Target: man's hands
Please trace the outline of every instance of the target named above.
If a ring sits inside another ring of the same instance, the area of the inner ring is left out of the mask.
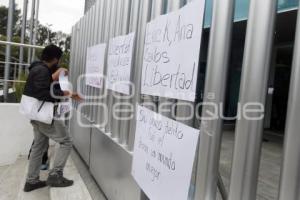
[[[75,100],[76,101],[81,101],[84,99],[77,94],[79,93],[67,91],[62,91],[64,92],[64,96],[67,97],[69,97]]]
[[[62,96],[67,97],[74,99],[76,101],[81,101],[84,99],[77,94],[79,93],[68,91],[63,91],[64,95]],[[52,77],[53,81],[59,81],[59,77],[62,72],[63,72],[66,77],[68,74],[68,70],[64,68],[59,68],[56,72],[52,74]]]
[[[68,70],[64,68],[59,68],[56,72],[52,74],[52,77],[53,81],[59,81],[59,76],[61,72],[64,72],[64,75],[67,76],[68,74]]]

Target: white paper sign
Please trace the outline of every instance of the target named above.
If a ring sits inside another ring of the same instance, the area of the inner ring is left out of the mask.
[[[57,109],[57,113],[59,117],[63,118],[63,115],[70,112],[71,110],[71,99],[69,98],[68,100],[60,102]],[[71,84],[68,79],[68,76],[66,76],[64,71],[61,71],[59,75],[59,84],[62,91],[72,91],[71,86]]]
[[[59,75],[59,81],[60,87],[62,91],[71,91],[70,85],[71,86],[68,80],[68,76],[65,76],[65,72],[63,70]]]
[[[87,49],[86,70],[86,85],[87,85],[98,88],[102,88],[103,84],[103,74],[105,58],[106,44],[100,44],[95,46],[89,47]]]
[[[142,75],[142,93],[144,94],[179,99],[189,101],[195,101],[197,77],[202,32],[204,11],[205,0],[194,0],[181,9],[177,11],[161,16],[147,24]]]
[[[132,169],[132,174],[139,185],[151,200],[187,200],[190,184],[195,153],[199,135],[199,130],[187,126],[183,124],[162,116],[144,107],[138,106],[137,113],[137,120]]]
[[[107,80],[107,88],[114,91],[124,94],[129,95],[130,93],[130,82],[131,68],[133,52],[133,49],[135,33],[131,33],[131,34],[114,38],[110,40],[108,54],[108,58],[107,65],[108,63]]]

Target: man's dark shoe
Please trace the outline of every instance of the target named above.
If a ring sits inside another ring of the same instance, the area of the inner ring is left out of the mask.
[[[66,179],[66,178],[61,175],[49,175],[48,179],[47,180],[47,185],[51,187],[68,187],[73,185],[74,181]]]
[[[46,182],[44,181],[39,181],[35,183],[31,183],[27,182],[25,183],[24,192],[30,192],[34,190],[42,188],[47,186]]]

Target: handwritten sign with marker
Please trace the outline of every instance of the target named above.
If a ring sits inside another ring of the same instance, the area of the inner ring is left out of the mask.
[[[135,33],[131,33],[131,34],[114,38],[110,40],[108,54],[108,58],[107,65],[108,63],[107,80],[107,88],[120,93],[130,95],[130,80],[131,70],[133,51],[133,47],[134,43]]]
[[[102,88],[103,86],[103,76],[104,64],[105,58],[106,44],[100,44],[95,46],[89,47],[87,49],[86,68],[86,85],[87,85],[98,88]]]
[[[65,72],[63,70],[59,75],[59,83],[61,90],[66,91],[71,91],[71,87],[70,89],[71,85],[70,82],[68,80],[68,76],[65,76]]]
[[[162,200],[166,199],[179,200],[186,200],[188,197],[189,188],[190,184],[195,153],[199,135],[199,130],[195,129],[173,120],[158,114],[144,107],[138,106],[137,111],[137,120],[135,141],[134,148],[132,170],[132,175],[148,197],[152,200]]]
[[[179,10],[159,17],[147,24],[143,63],[142,78],[142,94],[159,96],[184,100],[189,101],[194,101],[195,98],[200,47],[201,42],[205,0],[194,0]]]

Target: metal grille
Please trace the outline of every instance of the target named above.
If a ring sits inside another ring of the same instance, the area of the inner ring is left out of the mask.
[[[113,105],[121,101],[114,98],[111,91],[106,91],[77,83],[77,78],[85,73],[85,67],[87,47],[102,43],[108,43],[110,38],[136,31],[136,36],[133,60],[131,81],[135,84],[134,96],[123,101],[134,104],[141,104],[146,106],[151,103],[157,105],[168,101],[170,106],[178,101],[176,100],[144,95],[140,95],[141,69],[143,58],[146,23],[162,14],[174,11],[189,2],[184,0],[98,0],[78,23],[73,26],[72,34],[70,79],[75,89],[81,88],[85,95],[98,96],[107,92],[107,96],[103,99],[97,100],[87,100],[96,103],[105,103],[108,107],[108,124],[104,127],[99,127],[121,146],[131,152],[133,148],[135,129],[135,120],[120,121],[113,118],[111,114]],[[277,0],[251,0],[250,5],[245,44],[239,103],[244,106],[248,102],[256,102],[265,105],[267,90],[267,83],[269,72],[277,5]],[[235,0],[214,1],[207,62],[204,96],[203,101],[218,104],[225,101],[225,97],[230,48],[233,25],[234,9]],[[263,129],[263,119],[254,121],[243,118],[237,121],[235,133],[236,137],[234,151],[230,188],[228,199],[233,200],[251,200],[256,199]],[[300,32],[300,16],[298,16],[294,55],[293,70],[291,80],[287,121],[285,135],[285,145],[280,190],[280,200],[295,200],[300,199],[300,138],[298,134],[300,127],[299,123],[300,113],[300,62],[299,58]],[[200,128],[201,133],[192,182],[196,187],[195,200],[209,200],[216,199],[218,186],[224,200],[227,198],[227,193],[223,185],[218,171],[219,167],[223,125],[222,119],[200,122],[195,119],[181,120],[181,122],[194,127]],[[88,119],[90,123],[95,125],[104,118],[103,108],[93,105],[81,109],[81,115]],[[189,107],[194,104],[186,102],[186,106],[177,106],[176,111],[176,118],[187,116],[191,113]],[[167,117],[171,117],[170,113],[162,112],[156,108],[151,107],[151,109]],[[202,115],[206,115],[212,108],[205,105],[202,109]],[[212,91],[215,95],[214,99],[206,98]],[[78,109],[78,103],[73,102],[74,109]],[[213,135],[205,134],[212,131]],[[104,72],[106,74],[106,64]]]

